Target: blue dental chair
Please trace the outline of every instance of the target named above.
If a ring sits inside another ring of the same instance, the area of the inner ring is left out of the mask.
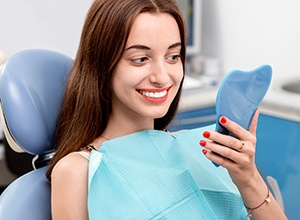
[[[14,220],[18,219],[43,220],[51,219],[51,200],[50,185],[45,175],[47,168],[47,163],[54,154],[53,145],[53,141],[57,119],[69,74],[73,65],[73,60],[65,55],[53,51],[36,49],[20,51],[12,56],[7,61],[0,69],[0,115],[5,136],[11,148],[18,152],[26,152],[32,155],[36,155],[33,161],[33,166],[34,170],[18,178],[9,185],[0,197],[0,219],[5,219]]]

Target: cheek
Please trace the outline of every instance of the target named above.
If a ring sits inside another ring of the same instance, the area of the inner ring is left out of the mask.
[[[178,76],[179,85],[182,81],[184,76],[183,69]]]
[[[115,83],[120,85],[127,86],[135,87],[136,86],[142,81],[146,78],[149,72],[149,68],[147,67],[138,67],[140,68],[129,66],[131,65],[123,65],[116,69],[116,70],[114,74],[114,80],[116,81]]]
[[[116,73],[113,79],[113,89],[115,93],[117,93],[122,96],[123,95],[128,95],[133,92],[133,91],[141,81],[142,79],[142,75],[128,69],[127,70],[126,72],[123,71]]]
[[[182,80],[184,75],[182,65],[179,66],[181,67],[174,68],[172,76],[174,81],[177,85],[178,86],[179,86]]]

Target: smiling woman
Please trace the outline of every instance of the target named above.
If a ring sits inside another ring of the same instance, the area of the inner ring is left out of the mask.
[[[183,65],[180,58],[181,46],[181,40],[179,30],[176,21],[171,15],[165,13],[157,14],[143,13],[138,16],[134,22],[126,44],[126,48],[123,56],[113,72],[112,86],[113,88],[112,107],[114,110],[110,119],[112,124],[117,125],[119,122],[118,130],[122,129],[127,130],[123,125],[133,124],[132,117],[141,124],[143,124],[143,129],[154,129],[154,119],[163,117],[167,112],[179,89],[183,78]],[[105,130],[105,136],[114,137],[115,133],[115,128]]]
[[[271,194],[268,193],[268,201],[265,205],[266,187],[254,164],[255,132],[258,114],[256,114],[248,131],[224,116],[220,121],[225,128],[235,133],[238,138],[226,136],[217,132],[204,131],[208,129],[213,130],[213,126],[172,134],[165,130],[176,112],[181,93],[185,70],[186,46],[184,21],[175,0],[95,0],[87,15],[73,69],[69,79],[57,125],[55,140],[56,153],[51,162],[47,175],[51,182],[52,214],[53,219],[176,219],[245,219],[247,214],[243,201],[256,219],[275,219],[285,219]],[[209,160],[220,164],[223,168],[216,168]],[[200,141],[203,132],[205,137],[212,141]],[[243,150],[237,151],[241,144],[240,139],[244,141]],[[199,142],[205,149],[200,149]]]
[[[68,219],[75,215],[77,219],[87,219],[87,172],[88,162],[76,152],[88,145],[92,145],[99,149],[103,142],[147,129],[165,129],[175,114],[181,92],[186,52],[184,22],[176,2],[172,0],[95,0],[89,11],[82,32],[81,40],[63,103],[57,127],[55,142],[56,146],[56,153],[51,163],[47,174],[52,183],[52,201],[53,219],[59,218]],[[76,169],[76,175],[71,171]]]

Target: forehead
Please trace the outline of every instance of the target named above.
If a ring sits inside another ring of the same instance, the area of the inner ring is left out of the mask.
[[[174,43],[181,42],[179,28],[176,21],[172,15],[165,13],[142,13],[138,15],[133,24],[127,41],[127,46],[135,44],[154,45],[161,44],[165,44],[169,45]]]

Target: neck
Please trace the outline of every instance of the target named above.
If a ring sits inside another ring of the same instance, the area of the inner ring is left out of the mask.
[[[120,118],[119,120],[116,118],[112,116],[109,121],[107,126],[104,132],[97,138],[93,141],[92,145],[96,148],[98,149],[103,142],[116,138],[134,133],[139,131],[146,130],[150,130],[154,129],[154,120],[152,119],[147,120],[129,119],[125,117]]]
[[[122,136],[126,135],[143,130],[149,130],[154,129],[154,120],[152,119],[147,119],[143,118],[142,120],[129,118],[125,117],[115,117],[112,115],[105,130],[102,135],[103,136],[109,139],[111,139]]]

